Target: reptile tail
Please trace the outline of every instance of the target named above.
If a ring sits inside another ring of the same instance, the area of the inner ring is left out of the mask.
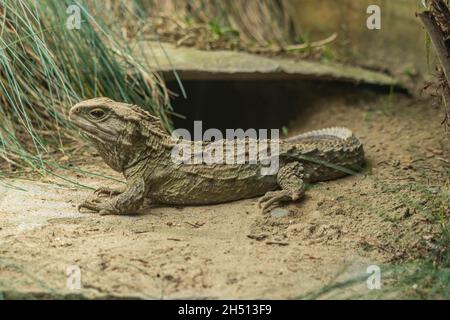
[[[342,173],[353,175],[362,170],[365,162],[363,146],[357,137],[354,136],[351,130],[341,127],[333,127],[324,129],[316,130],[304,133],[284,140],[289,145],[293,144],[298,146],[299,150],[303,150],[297,157],[321,164],[325,167],[333,169],[329,171],[323,171],[321,176],[316,177],[318,182],[326,176],[328,180],[342,175]]]
[[[308,132],[295,136],[286,139],[283,141],[290,142],[300,142],[303,140],[318,139],[323,140],[321,139],[328,140],[347,140],[354,137],[352,131],[346,128],[342,127],[334,127],[330,128],[322,129]]]

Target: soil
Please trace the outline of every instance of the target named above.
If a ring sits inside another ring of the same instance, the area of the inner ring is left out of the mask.
[[[351,128],[364,144],[368,162],[367,169],[360,175],[314,185],[301,202],[283,207],[290,213],[285,216],[261,215],[256,206],[256,198],[213,206],[189,207],[148,207],[138,216],[100,216],[90,213],[79,213],[75,206],[91,194],[91,190],[67,184],[55,177],[47,176],[38,180],[21,176],[4,180],[0,192],[0,293],[7,298],[161,298],[296,298],[318,290],[332,283],[360,276],[368,277],[367,268],[372,265],[383,266],[427,256],[434,249],[440,229],[433,212],[448,209],[450,152],[448,137],[440,124],[443,113],[429,101],[393,95],[370,98],[343,97],[329,102],[325,97],[307,108],[298,102],[299,115],[288,125],[289,135],[329,126],[343,126]],[[65,157],[59,160],[91,172],[105,174],[120,179],[119,175],[111,171],[91,149],[84,148],[77,151],[78,158]],[[60,172],[67,178],[92,187],[116,184],[110,180],[88,174]],[[324,298],[372,294],[364,278],[353,286],[320,296]],[[70,286],[74,266],[80,270],[81,289]],[[382,289],[396,286],[391,282],[383,282]]]

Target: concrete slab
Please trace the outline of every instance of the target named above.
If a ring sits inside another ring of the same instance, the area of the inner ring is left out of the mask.
[[[163,72],[166,80],[171,80],[175,79],[174,69],[182,80],[278,80],[294,79],[317,80],[340,81],[381,86],[400,86],[401,84],[394,78],[385,74],[360,68],[341,64],[288,59],[284,58],[271,58],[243,52],[218,50],[214,51],[207,51],[184,47],[177,47],[173,44],[147,41],[133,44],[135,56],[139,58],[143,65],[148,65],[151,69]]]

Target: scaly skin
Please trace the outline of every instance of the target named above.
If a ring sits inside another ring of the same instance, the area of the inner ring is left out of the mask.
[[[89,136],[106,163],[115,170],[124,174],[128,186],[122,190],[110,190],[102,187],[95,192],[99,196],[94,200],[84,202],[79,207],[103,214],[135,214],[146,198],[156,204],[198,205],[219,203],[264,195],[259,199],[259,205],[264,213],[275,204],[284,201],[295,201],[301,198],[305,191],[305,184],[333,179],[357,172],[364,164],[364,154],[362,145],[349,129],[341,128],[333,128],[314,131],[280,141],[258,140],[267,143],[279,142],[279,171],[273,175],[261,175],[262,162],[237,164],[186,164],[173,162],[170,154],[178,141],[164,131],[158,118],[136,106],[113,101],[107,98],[97,98],[80,102],[70,109],[69,119]],[[193,150],[195,145],[207,147],[209,143],[184,141]],[[250,139],[245,139],[245,153],[248,157]],[[239,149],[234,144],[235,152]],[[101,197],[108,194],[109,198]],[[223,149],[224,155],[228,151]]]

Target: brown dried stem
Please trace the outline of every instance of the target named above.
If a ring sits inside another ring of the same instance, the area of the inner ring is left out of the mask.
[[[430,3],[430,11],[426,11],[418,14],[432,42],[441,65],[443,75],[440,78],[440,84],[442,88],[442,93],[445,116],[444,123],[450,124],[450,11],[448,6],[444,0],[432,0]]]

